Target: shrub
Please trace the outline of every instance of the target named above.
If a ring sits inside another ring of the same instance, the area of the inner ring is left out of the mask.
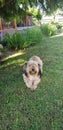
[[[4,57],[4,53],[5,51],[2,45],[0,43],[0,60]]]
[[[62,28],[62,24],[58,23],[55,23],[57,29],[61,29]]]
[[[6,47],[8,48],[15,47],[15,43],[13,41],[13,35],[11,34],[6,33],[3,37],[3,42],[6,43]]]
[[[27,31],[27,36],[28,42],[29,40],[31,44],[40,43],[42,39],[42,33],[39,27],[34,28],[36,27],[29,29]]]
[[[15,48],[19,49],[27,47],[31,45],[35,45],[33,44],[38,43],[42,40],[42,33],[40,29],[41,28],[32,28],[28,29],[16,32],[14,34],[10,34],[6,33],[3,37],[3,43],[6,43],[6,47],[9,48]]]
[[[26,35],[23,34],[22,31],[21,32],[17,32],[12,35],[13,42],[15,45],[15,47],[19,49],[24,47],[24,45],[26,41]]]
[[[61,29],[62,28],[62,24],[57,22],[52,21],[51,24],[56,26],[57,29]]]
[[[48,36],[52,36],[52,35],[56,34],[56,27],[54,25],[50,24],[46,23],[48,24],[43,24],[41,27],[41,29],[44,35]]]
[[[3,39],[2,43],[4,43],[3,46],[5,44],[8,49],[13,48],[18,48],[16,49],[21,48],[23,48],[23,46],[26,40],[26,38],[27,37],[23,36],[22,32],[15,32],[14,34],[10,34],[6,33],[3,37]]]

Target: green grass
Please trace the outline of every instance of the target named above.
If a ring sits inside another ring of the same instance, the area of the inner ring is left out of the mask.
[[[43,39],[42,43],[38,44],[23,51],[15,52],[17,54],[10,57],[6,57],[8,58],[0,65],[0,91],[1,95],[0,96],[1,102],[0,100],[1,105],[0,109],[1,113],[0,118],[1,118],[0,122],[1,122],[0,130],[63,130],[63,35],[60,36],[48,38],[43,38]],[[22,74],[22,67],[25,62],[33,55],[37,55],[40,56],[44,63],[43,72],[43,76],[40,83],[35,91],[32,92],[31,90],[27,88],[23,81]]]

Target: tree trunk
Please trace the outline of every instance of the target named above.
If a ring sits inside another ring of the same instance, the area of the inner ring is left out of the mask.
[[[13,23],[13,28],[16,28],[17,26],[16,22],[16,18],[14,18]]]
[[[0,30],[2,30],[2,21],[0,17]]]
[[[26,26],[29,26],[29,17],[30,16],[26,15]]]

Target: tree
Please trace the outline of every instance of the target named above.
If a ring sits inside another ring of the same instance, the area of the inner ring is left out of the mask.
[[[63,0],[39,0],[39,1],[41,4],[44,11],[46,11],[47,14],[50,14],[57,10],[58,8],[61,9],[63,8]]]
[[[58,8],[63,8],[63,0],[0,0],[0,16],[4,16],[2,17],[8,16],[6,17],[10,16],[8,17],[15,15],[19,13],[20,11],[25,10],[28,8],[28,5],[33,6],[34,4],[37,5],[39,4],[39,1],[42,6],[42,9],[46,11],[48,13],[52,13],[53,12]],[[23,6],[23,7],[21,10],[19,6],[21,3]],[[5,14],[4,12],[5,10]]]
[[[10,18],[18,16],[16,15],[21,15],[21,13],[25,13],[27,8],[28,8],[28,5],[31,5],[32,7],[32,3],[36,3],[36,0],[32,0],[32,2],[29,0],[0,0],[0,16],[4,18],[5,19],[9,19]],[[20,4],[22,4],[22,8],[20,8]]]
[[[52,13],[58,8],[63,8],[63,0],[0,0],[0,16],[3,17],[3,18],[8,20],[12,18],[18,16],[16,15],[21,15],[21,14],[25,15],[26,13],[26,11],[28,7],[28,5],[33,6],[34,6],[35,3],[36,7],[39,3],[42,5],[42,9],[46,11],[46,13],[52,14],[50,13]],[[20,8],[20,4],[22,4],[22,8]]]
[[[41,5],[43,10],[46,11],[47,14],[50,14],[57,10],[57,8],[59,8],[63,9],[63,0],[0,0],[0,17],[4,18],[7,22],[8,21],[12,19],[14,19],[15,22],[15,18],[18,16],[19,17],[24,16],[22,17],[26,16],[26,14],[28,10],[28,5],[32,6],[32,8],[35,4],[37,6],[40,2]],[[38,14],[40,13],[39,11],[37,16],[38,20],[40,15]],[[0,25],[1,23],[1,18],[0,20]],[[19,6],[22,5],[22,8]]]
[[[16,18],[19,17],[21,18],[21,17],[25,17],[26,16],[26,12],[28,8],[28,5],[32,6],[33,5],[33,3],[36,4],[36,0],[33,0],[31,1],[31,0],[0,0],[0,17],[2,17],[4,20],[9,21],[14,19],[14,25],[16,27]],[[22,5],[22,8],[19,6]],[[0,20],[0,23],[1,23],[1,20]],[[0,26],[1,26],[1,25]],[[1,28],[1,27],[0,27]]]

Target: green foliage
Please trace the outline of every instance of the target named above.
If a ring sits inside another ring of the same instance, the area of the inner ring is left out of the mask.
[[[52,21],[51,24],[55,26],[56,27],[56,31],[57,33],[61,33],[62,31],[62,25],[63,27],[62,23]]]
[[[14,34],[10,34],[6,33],[3,37],[3,40],[5,44],[6,42],[6,47],[9,48],[23,48],[23,46],[26,40],[25,41],[25,36],[23,37],[22,33],[16,32]]]
[[[45,4],[44,5],[44,0],[39,0],[40,4],[41,3],[43,10],[45,10],[46,13],[50,15],[51,14],[57,10],[58,8],[62,9],[63,7],[63,0],[45,0]]]
[[[61,29],[63,25],[62,24],[62,23],[52,21],[51,24],[56,26],[57,29]]]
[[[40,29],[41,28],[34,28],[36,27],[28,29],[27,30],[23,30],[19,32],[20,31],[13,33],[15,34],[10,34],[6,33],[3,37],[3,42],[1,43],[5,43],[7,48],[18,48],[16,49],[22,48],[29,47],[27,46],[33,45],[37,43],[41,43],[40,42],[42,39],[42,33]]]
[[[6,42],[6,47],[10,48],[11,46],[14,47],[15,47],[15,44],[13,42],[13,35],[11,33],[11,35],[7,33],[3,36],[3,40],[5,44]]]
[[[51,36],[55,34],[56,32],[56,27],[54,25],[47,23],[45,25],[44,23],[41,27],[41,29],[44,35],[49,36]]]
[[[41,20],[42,16],[41,12],[40,11],[39,9],[36,16],[37,20]]]
[[[62,24],[61,24],[57,22],[56,24],[55,22],[56,27],[58,28],[56,29],[61,29],[62,28]]]
[[[0,60],[4,57],[4,56],[5,48],[4,50],[3,46],[1,46],[3,44],[0,44]]]
[[[41,14],[40,9],[35,8],[37,7],[31,7],[33,8],[29,8],[29,12],[33,15],[32,16],[38,20],[41,20],[42,16],[42,12]]]
[[[16,17],[19,16],[19,17],[24,15],[25,14],[26,16],[26,12],[28,8],[28,5],[32,5],[32,3],[36,4],[36,0],[31,0],[33,1],[25,0],[27,1],[23,0],[1,0],[0,3],[0,16],[6,20],[8,21],[11,20]],[[22,8],[20,8],[20,6],[18,5],[22,4]],[[5,12],[5,13],[4,14],[4,12]]]
[[[28,39],[32,44],[39,43],[41,42],[42,38],[42,33],[39,27],[34,27],[32,28],[27,30],[27,33]]]
[[[28,9],[28,5],[31,5],[29,6],[34,7],[34,5],[38,5],[38,1],[36,0],[31,0],[33,1],[29,0],[0,0],[0,16],[7,20],[9,20],[13,18],[18,16],[22,16],[24,11],[25,13],[25,15]],[[44,0],[39,0],[40,4],[41,2],[42,8],[42,9],[46,11],[46,13],[50,14],[57,10],[58,8],[63,9],[63,0],[45,0],[45,3]],[[41,18],[40,14],[39,13],[37,18]],[[19,7],[20,4],[22,4],[22,8]]]

